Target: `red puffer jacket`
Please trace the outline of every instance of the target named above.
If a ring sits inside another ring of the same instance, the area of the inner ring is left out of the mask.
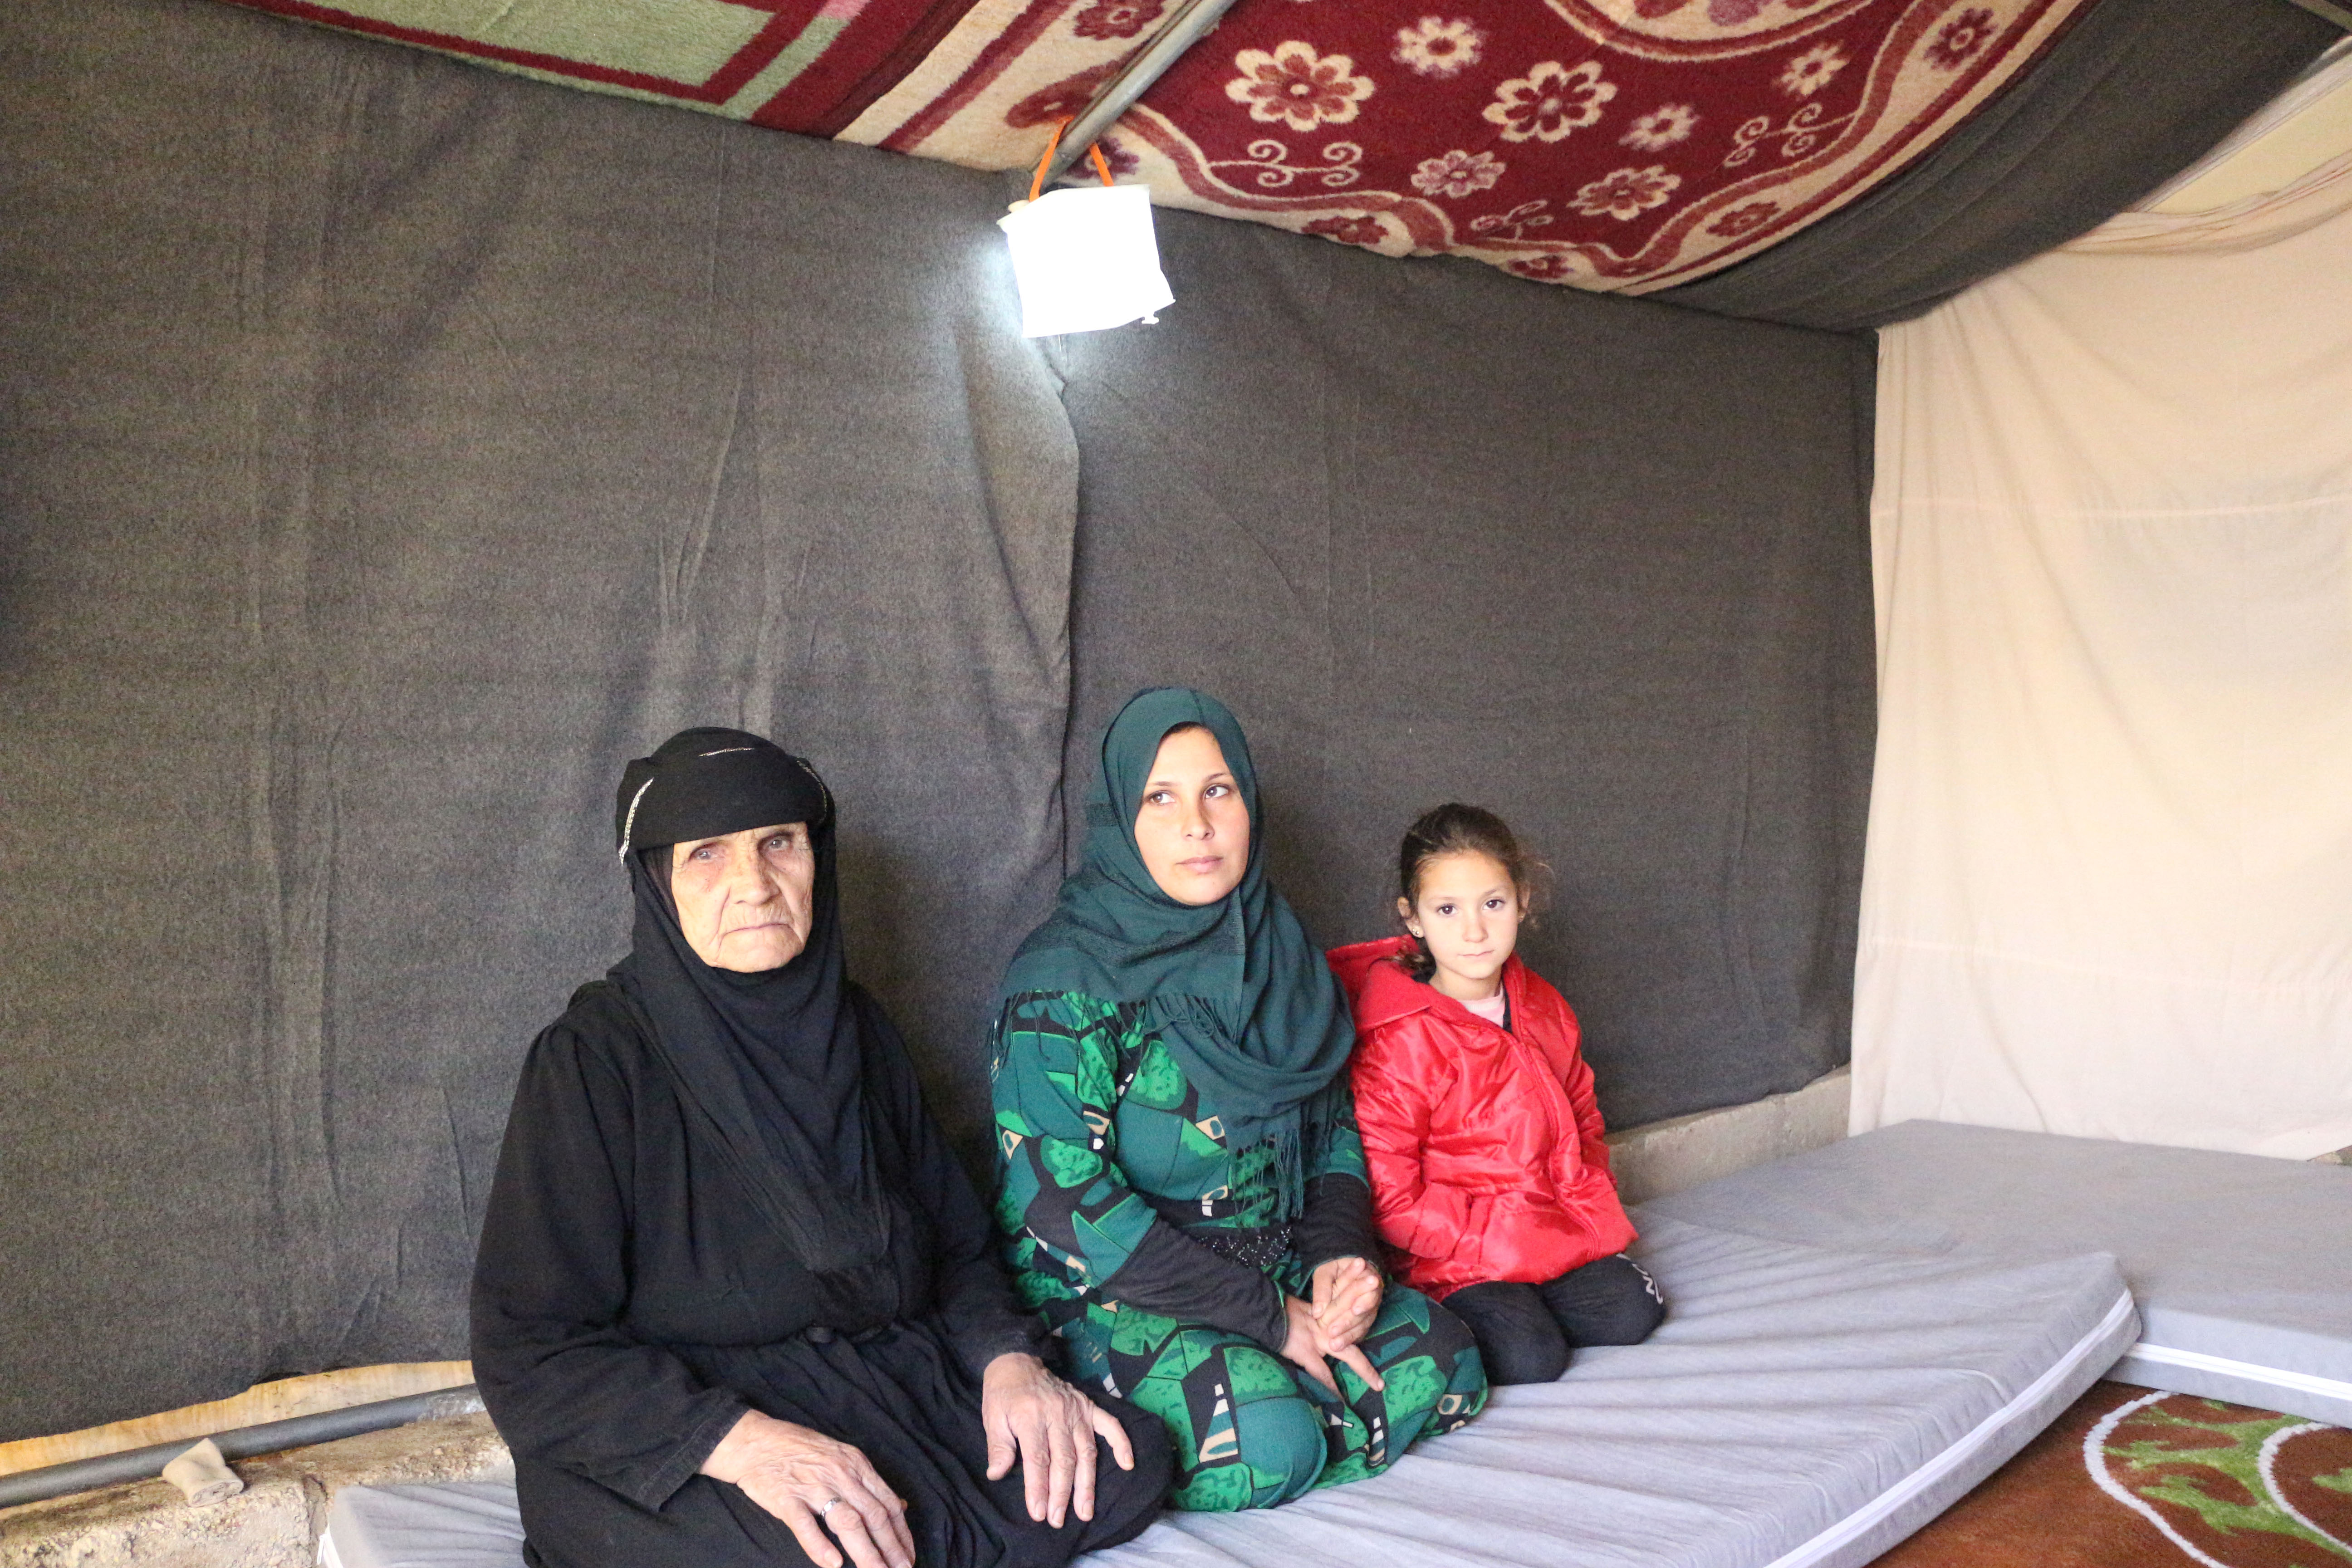
[[[1402,1255],[1391,1259],[1405,1282],[1439,1299],[1464,1286],[1486,1281],[1541,1282],[1625,1248],[1636,1234],[1619,1200],[1576,1018],[1560,994],[1513,956],[1503,973],[1512,1030],[1491,1024],[1390,961],[1413,948],[1409,937],[1333,949],[1328,960],[1352,1000],[1359,1038],[1350,1070],[1381,1236]]]

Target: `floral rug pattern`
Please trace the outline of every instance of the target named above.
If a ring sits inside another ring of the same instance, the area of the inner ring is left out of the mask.
[[[1451,253],[1473,257],[1536,280],[1637,293],[1687,281],[1753,254],[1843,205],[1929,147],[2033,58],[2080,7],[2081,0],[1241,0],[1221,28],[1187,54],[1119,126],[1113,163],[1140,172],[1160,204],[1253,218],[1391,255]]]
[[[1993,1476],[1942,1515],[1878,1560],[1878,1568],[2346,1568],[2352,1563],[2352,1432],[2298,1416],[2103,1382]]]
[[[2126,1403],[2095,1426],[2084,1443],[2084,1468],[2108,1497],[2138,1512],[2194,1563],[2234,1568],[2327,1568],[2352,1563],[2352,1432],[2292,1416],[2159,1392]]]
[[[1239,0],[1105,138],[1113,170],[1149,184],[1156,203],[1262,222],[1387,254],[1467,255],[1538,281],[1638,293],[1685,282],[1743,259],[1839,209],[1925,153],[2021,72],[2091,0]],[[1176,16],[1179,0],[233,0],[237,4],[420,46],[524,74],[992,170],[1028,167],[1107,79]]]

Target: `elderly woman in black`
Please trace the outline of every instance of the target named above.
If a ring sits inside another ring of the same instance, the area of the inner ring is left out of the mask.
[[[741,731],[684,731],[624,774],[616,832],[635,899],[633,949],[606,980],[583,986],[525,1060],[488,1206],[472,1292],[474,1367],[491,1415],[514,1452],[529,1560],[539,1568],[725,1568],[761,1563],[878,1568],[1054,1565],[1137,1534],[1159,1508],[1171,1472],[1160,1424],[1129,1406],[1071,1388],[1045,1367],[1038,1323],[1018,1309],[993,1254],[990,1222],[920,1100],[905,1049],[877,1003],[845,978],[835,901],[833,802],[809,764]]]

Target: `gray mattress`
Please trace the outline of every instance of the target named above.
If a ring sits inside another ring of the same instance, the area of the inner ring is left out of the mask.
[[[1856,1249],[2031,1259],[2103,1250],[2116,1257],[2144,1318],[2143,1338],[2108,1376],[2148,1386],[2220,1398],[2352,1427],[2352,1167],[1913,1121],[1650,1202],[1640,1212],[1758,1236]]]
[[[1672,1301],[1670,1320],[1646,1345],[1582,1352],[1559,1384],[1499,1390],[1489,1411],[1463,1431],[1423,1445],[1386,1474],[1261,1513],[1167,1516],[1130,1545],[1087,1559],[1091,1568],[1842,1568],[1868,1562],[1966,1492],[2063,1411],[2137,1335],[2137,1319],[2111,1259],[2096,1255],[2019,1261],[1961,1256],[1885,1256],[1744,1235],[1661,1216],[1648,1222],[1639,1251]],[[516,1568],[520,1556],[510,1489],[473,1486],[350,1489],[335,1500],[321,1558],[331,1568]]]
[[[512,1482],[484,1481],[345,1488],[335,1496],[319,1550],[320,1568],[521,1568],[523,1535]]]

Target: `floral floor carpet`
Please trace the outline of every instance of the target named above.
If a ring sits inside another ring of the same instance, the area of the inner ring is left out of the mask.
[[[2018,1456],[1936,1521],[1878,1561],[1881,1568],[2352,1568],[2352,1432],[2290,1415],[2102,1381]]]

